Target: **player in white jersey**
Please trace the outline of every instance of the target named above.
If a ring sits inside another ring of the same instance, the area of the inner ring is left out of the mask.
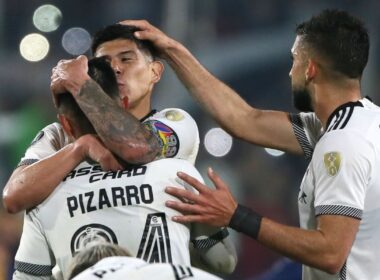
[[[237,203],[222,180],[211,169],[209,175],[218,189],[211,190],[185,174],[178,176],[201,190],[199,195],[176,189],[169,189],[168,193],[194,201],[193,206],[175,202],[167,202],[168,206],[185,212],[184,216],[175,217],[175,221],[184,222],[195,221],[219,225],[228,225],[251,236],[270,248],[304,264],[303,279],[380,279],[380,269],[373,260],[380,259],[379,222],[380,181],[377,172],[380,168],[379,143],[379,109],[361,97],[361,78],[368,59],[369,49],[369,35],[361,21],[345,12],[328,9],[297,26],[295,41],[291,51],[293,62],[289,75],[291,79],[294,104],[302,112],[313,112],[296,125],[289,113],[257,109],[247,104],[237,93],[210,74],[192,55],[184,46],[145,21],[126,20],[122,23],[136,25],[142,30],[134,34],[139,38],[151,41],[174,70],[191,93],[230,134],[255,144],[298,154],[304,154],[312,160],[304,179],[299,197],[301,228],[279,224]],[[306,137],[303,130],[308,123]]]
[[[49,125],[39,132],[4,188],[3,197],[4,205],[8,212],[15,213],[32,207],[42,202],[68,173],[87,156],[100,163],[104,170],[114,170],[123,169],[118,158],[133,164],[142,164],[158,158],[172,157],[184,159],[194,163],[198,152],[199,142],[198,128],[193,118],[186,112],[180,109],[171,108],[158,111],[152,110],[151,97],[154,86],[160,79],[163,69],[162,63],[155,58],[154,49],[146,42],[137,39],[132,35],[136,28],[129,26],[111,25],[98,32],[95,36],[92,49],[95,57],[104,57],[110,64],[116,76],[116,87],[119,91],[119,95],[111,99],[87,73],[87,59],[83,56],[73,60],[60,61],[53,71],[51,87],[55,97],[65,90],[72,94],[94,127],[100,139],[89,134],[75,140],[70,139],[58,122]],[[35,184],[35,178],[39,178],[39,184]]]
[[[191,239],[195,249],[195,254],[211,269],[222,272],[231,272],[236,264],[236,258],[234,249],[228,238],[228,230],[194,224],[190,225],[182,225],[171,221],[170,217],[179,212],[165,208],[165,201],[169,196],[163,190],[169,184],[176,183],[176,171],[185,170],[202,179],[191,162],[181,159],[161,159],[146,165],[138,165],[117,171],[103,171],[99,165],[82,162],[65,177],[62,182],[44,202],[27,212],[25,216],[23,232],[15,263],[16,271],[13,279],[26,279],[40,277],[49,280],[54,264],[58,266],[65,276],[68,263],[74,254],[93,242],[105,241],[125,246],[132,254],[149,262],[166,262],[190,265],[189,243]],[[94,133],[94,129],[77,105],[73,97],[68,93],[58,97],[60,119],[67,134],[76,139],[87,133]],[[184,182],[178,182],[181,187],[185,187]]]
[[[95,280],[100,278],[106,280],[123,280],[127,279],[140,280],[146,279],[165,280],[179,280],[183,279],[198,280],[222,280],[221,278],[196,268],[183,265],[162,263],[158,264],[150,264],[138,259],[130,257],[109,257],[100,261],[95,265],[72,279],[77,280]]]
[[[103,279],[150,279],[177,280],[182,279],[207,280],[222,279],[211,274],[193,267],[176,264],[157,264],[150,264],[141,259],[131,257],[130,253],[120,246],[108,243],[98,243],[79,252],[73,259],[70,265],[70,269],[68,279]]]
[[[179,182],[176,175],[178,171],[186,172],[201,180],[200,176],[192,164],[187,161],[178,159],[161,159],[142,166],[138,166],[117,172],[108,172],[102,171],[99,165],[93,165],[83,162],[68,175],[57,189],[41,204],[27,213],[24,220],[24,226],[19,248],[16,256],[15,265],[17,271],[30,275],[50,276],[53,265],[57,264],[65,277],[68,265],[73,255],[93,242],[100,241],[105,241],[123,246],[134,256],[151,263],[162,262],[177,264],[190,265],[189,245],[191,240],[195,247],[202,254],[202,258],[212,268],[232,272],[236,262],[233,252],[228,245],[227,230],[211,227],[206,227],[199,224],[184,225],[172,221],[171,217],[179,213],[167,208],[164,202],[171,197],[163,191],[167,186],[175,184],[183,188],[187,187],[183,182]],[[14,279],[22,279],[23,273],[19,278],[17,272]],[[218,255],[217,259],[206,257]]]

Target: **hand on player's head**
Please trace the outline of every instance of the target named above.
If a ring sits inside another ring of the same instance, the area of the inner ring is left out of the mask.
[[[78,94],[81,88],[87,80],[91,79],[88,74],[88,59],[83,54],[75,59],[65,60],[60,60],[56,66],[52,69],[51,82],[50,87],[53,97],[53,101],[56,107],[57,103],[56,95],[66,92],[70,92],[74,96]]]

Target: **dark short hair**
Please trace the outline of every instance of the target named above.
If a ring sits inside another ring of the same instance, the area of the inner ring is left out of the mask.
[[[108,62],[103,58],[93,58],[88,61],[88,73],[91,78],[99,84],[99,85],[107,95],[114,99],[119,96],[118,86],[115,74]],[[59,113],[71,118],[76,123],[83,133],[95,133],[95,130],[92,125],[76,102],[74,98],[68,91],[57,96],[57,107]]]
[[[109,243],[99,243],[93,245],[78,252],[74,257],[69,267],[69,271],[68,280],[73,278],[88,268],[94,265],[99,261],[104,258],[115,256],[131,256],[131,254],[125,249],[117,245]]]
[[[369,37],[368,32],[362,21],[343,11],[333,10],[325,10],[320,14],[311,18],[311,19],[300,24],[296,28],[296,34],[302,36],[302,40],[318,54],[327,59],[331,65],[331,69],[340,73],[350,78],[360,78],[367,63],[369,52]]]
[[[91,49],[93,54],[94,55],[98,47],[102,44],[106,42],[115,40],[120,39],[125,39],[133,41],[141,51],[143,51],[154,59],[156,58],[156,50],[153,45],[150,41],[137,39],[134,35],[134,32],[141,30],[134,26],[118,24],[113,24],[107,26],[100,30],[96,32],[93,38],[92,43]]]

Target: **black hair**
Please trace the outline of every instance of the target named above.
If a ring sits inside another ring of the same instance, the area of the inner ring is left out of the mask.
[[[368,32],[363,22],[344,11],[332,10],[325,10],[320,14],[311,18],[311,19],[300,24],[296,28],[296,34],[302,36],[302,41],[319,55],[327,59],[331,66],[331,69],[350,78],[360,78],[367,63],[369,52],[369,37]]]
[[[99,85],[107,95],[114,99],[120,96],[119,94],[117,82],[115,74],[108,62],[103,58],[94,58],[88,61],[88,73],[91,78],[99,84]],[[58,112],[68,117],[74,121],[78,126],[83,134],[88,133],[95,133],[95,130],[90,122],[82,111],[72,95],[68,92],[58,94],[57,99],[57,104]]]
[[[133,41],[141,51],[143,51],[154,59],[156,58],[157,52],[153,45],[150,41],[137,39],[134,35],[134,32],[141,30],[134,26],[118,24],[113,24],[107,26],[100,30],[96,32],[93,38],[92,43],[91,49],[93,54],[94,55],[98,47],[102,44],[106,42],[115,40],[120,39],[125,39]]]

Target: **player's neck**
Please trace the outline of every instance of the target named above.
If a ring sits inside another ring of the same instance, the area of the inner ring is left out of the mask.
[[[358,101],[361,97],[360,84],[360,80],[350,80],[343,84],[323,84],[316,86],[315,91],[313,103],[314,103],[314,110],[318,118],[322,123],[323,127],[326,128],[328,118],[329,118],[336,108],[346,103]]]

